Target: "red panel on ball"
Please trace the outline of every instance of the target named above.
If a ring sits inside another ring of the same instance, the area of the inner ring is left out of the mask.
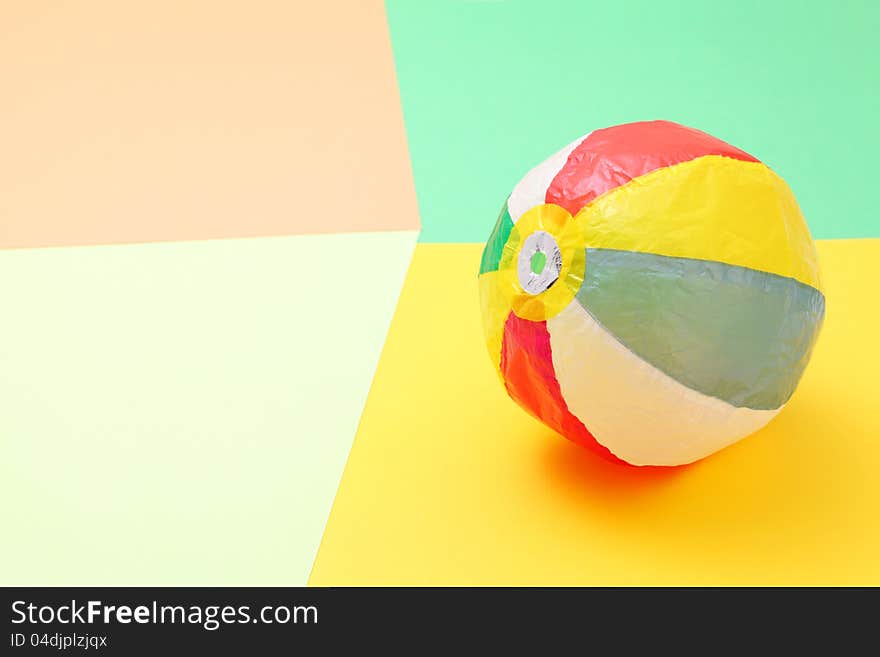
[[[729,144],[698,130],[667,121],[652,121],[627,124],[594,131],[572,151],[563,167],[552,181],[546,193],[546,202],[560,205],[573,215],[598,196],[627,183],[634,178],[655,170],[709,155],[718,155],[746,161],[758,162],[756,158]]]
[[[544,321],[538,322],[523,319],[511,312],[506,321],[503,336],[500,366],[508,393],[527,411],[564,436],[595,451],[605,457],[618,462],[623,462],[612,454],[609,450],[597,442],[583,424],[568,410],[553,369],[549,332]]]

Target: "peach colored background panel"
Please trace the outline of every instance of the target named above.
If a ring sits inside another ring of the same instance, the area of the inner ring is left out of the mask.
[[[383,4],[378,0],[350,2],[230,2],[154,0],[150,2],[32,2],[17,0],[0,5],[0,247],[28,247],[418,228],[418,214]]]

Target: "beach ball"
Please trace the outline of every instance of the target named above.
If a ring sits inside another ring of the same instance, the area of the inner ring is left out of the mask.
[[[486,343],[506,391],[520,406],[555,431],[610,458],[635,465],[679,465],[699,460],[762,428],[780,411],[794,392],[808,362],[823,321],[825,305],[814,244],[792,191],[776,172],[751,155],[701,131],[666,121],[651,121],[600,129],[576,140],[527,173],[506,200],[481,258],[479,284]]]

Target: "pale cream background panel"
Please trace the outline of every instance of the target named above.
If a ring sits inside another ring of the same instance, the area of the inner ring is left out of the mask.
[[[0,585],[305,585],[316,553],[416,241],[417,231],[383,232],[0,251],[0,296],[3,300],[0,349]]]
[[[418,228],[418,216],[383,2],[246,2],[173,1],[131,2],[89,1],[69,3],[15,0],[0,5],[0,247],[26,247]]]

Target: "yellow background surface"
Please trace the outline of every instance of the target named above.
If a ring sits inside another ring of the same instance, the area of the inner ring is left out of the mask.
[[[876,284],[880,277],[880,239],[818,242],[827,295],[827,320],[811,363],[798,391],[783,412],[762,431],[703,461],[685,467],[639,469],[606,462],[548,430],[508,399],[487,356],[480,326],[476,278],[481,249],[479,245],[418,245],[310,580],[310,585],[389,585],[792,584],[880,584],[880,407],[876,385],[880,359]]]

